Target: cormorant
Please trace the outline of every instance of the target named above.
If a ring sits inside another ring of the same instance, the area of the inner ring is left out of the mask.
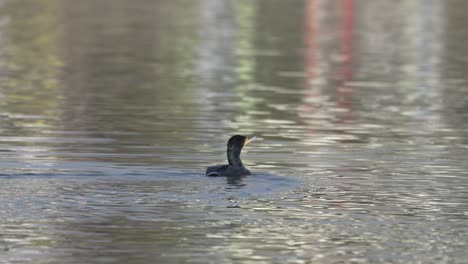
[[[244,145],[248,144],[256,138],[254,137],[248,139],[247,137],[240,135],[233,135],[229,140],[227,144],[227,158],[229,164],[212,166],[208,167],[206,171],[206,176],[243,176],[251,174],[249,170],[245,168],[240,158],[241,151]]]

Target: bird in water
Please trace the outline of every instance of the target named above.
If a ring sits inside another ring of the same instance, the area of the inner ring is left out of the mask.
[[[228,140],[227,147],[227,154],[228,164],[222,165],[211,166],[207,168],[206,172],[206,176],[243,176],[251,174],[249,170],[245,168],[240,158],[241,151],[244,146],[253,141],[257,137],[253,137],[249,139],[247,137],[240,135],[234,135]]]

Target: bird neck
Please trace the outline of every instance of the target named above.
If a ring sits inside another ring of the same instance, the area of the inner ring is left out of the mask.
[[[243,164],[240,158],[241,149],[233,148],[232,146],[228,146],[227,153],[227,157],[229,165],[243,167]]]

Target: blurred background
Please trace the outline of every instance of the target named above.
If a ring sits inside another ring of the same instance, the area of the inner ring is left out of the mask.
[[[105,263],[158,263],[346,263],[413,263],[417,262],[462,263],[468,259],[468,208],[468,133],[468,1],[459,0],[336,0],[237,0],[157,0],[58,1],[0,0],[0,263]],[[225,162],[225,143],[233,134],[255,135],[260,139],[244,149],[243,160],[255,175],[243,179],[205,178],[205,167]]]

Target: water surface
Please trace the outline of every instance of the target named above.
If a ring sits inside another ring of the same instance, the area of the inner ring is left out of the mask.
[[[468,133],[468,57],[467,4],[463,1],[308,1],[223,1],[211,0],[189,1],[2,1],[0,11],[0,263],[397,263],[466,263],[468,243]],[[242,155],[253,176],[234,179],[204,177],[205,167],[225,162],[225,143],[232,134],[256,135],[259,139],[245,148]]]

